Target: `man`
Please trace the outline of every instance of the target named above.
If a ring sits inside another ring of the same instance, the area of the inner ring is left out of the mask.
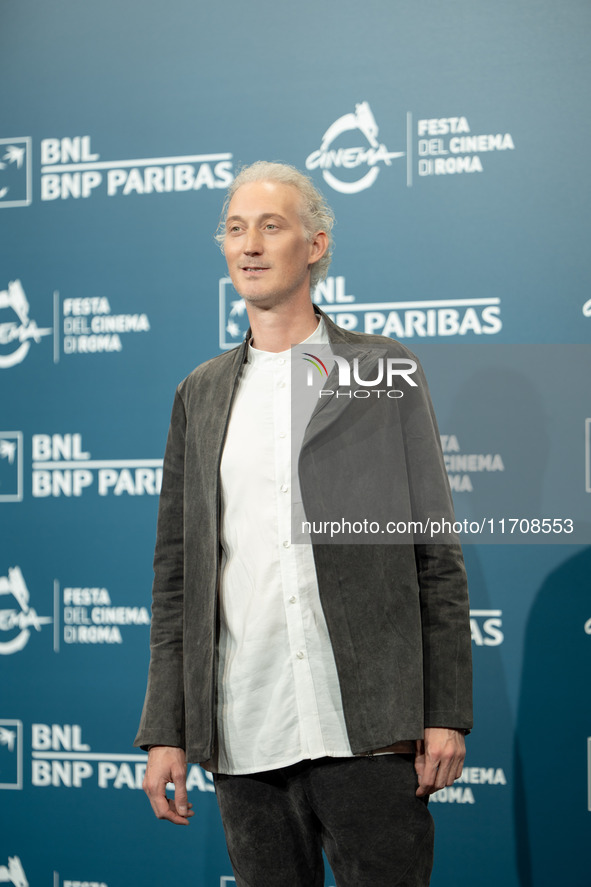
[[[325,275],[330,259],[332,213],[309,179],[290,166],[260,162],[244,169],[230,188],[220,235],[233,284],[245,301],[251,328],[243,346],[199,366],[177,389],[166,451],[156,547],[150,675],[137,744],[150,749],[144,786],[157,817],[185,825],[192,814],[185,787],[186,761],[198,761],[212,772],[231,859],[238,887],[309,887],[324,884],[321,849],[325,849],[339,887],[428,885],[432,863],[433,824],[427,808],[428,795],[460,777],[465,752],[464,735],[471,727],[470,641],[465,573],[458,544],[370,544],[373,540],[335,544],[313,534],[311,544],[292,544],[290,503],[301,493],[306,517],[350,485],[362,493],[356,477],[392,490],[393,504],[408,503],[405,514],[451,512],[451,499],[428,392],[419,366],[415,385],[377,414],[359,400],[329,395],[310,409],[296,472],[290,446],[290,347],[299,342],[312,355],[322,347],[357,355],[368,349],[418,367],[409,351],[390,339],[342,331],[311,303],[311,288]],[[348,439],[354,453],[356,428],[380,453],[348,465]],[[338,485],[328,463],[338,459],[345,469]],[[175,783],[175,800],[165,798],[166,782]]]

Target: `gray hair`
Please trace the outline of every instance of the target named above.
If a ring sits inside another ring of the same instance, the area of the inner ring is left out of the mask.
[[[333,244],[332,230],[335,219],[334,214],[323,195],[316,187],[312,179],[293,166],[287,164],[267,161],[258,161],[242,168],[228,189],[215,237],[223,253],[224,250],[225,225],[229,204],[236,191],[244,184],[262,181],[276,182],[293,186],[299,191],[302,201],[301,219],[308,241],[319,231],[324,231],[328,238],[328,248],[323,257],[311,266],[311,278],[310,283],[312,292],[318,283],[326,277],[331,260]]]

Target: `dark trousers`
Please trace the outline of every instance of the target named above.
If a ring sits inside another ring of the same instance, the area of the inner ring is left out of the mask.
[[[433,857],[433,822],[425,799],[416,798],[417,781],[413,755],[391,754],[379,756],[354,758],[328,758],[303,762],[278,770],[241,776],[215,775],[214,780],[229,853],[238,887],[324,887],[323,848],[335,875],[337,887],[426,887],[429,883]]]

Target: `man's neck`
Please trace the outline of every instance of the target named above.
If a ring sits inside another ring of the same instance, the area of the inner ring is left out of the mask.
[[[318,317],[310,300],[296,311],[290,310],[288,305],[283,311],[279,306],[274,310],[261,311],[252,309],[248,311],[252,335],[251,344],[258,350],[276,353],[287,350],[293,345],[302,342],[312,334],[318,325]]]

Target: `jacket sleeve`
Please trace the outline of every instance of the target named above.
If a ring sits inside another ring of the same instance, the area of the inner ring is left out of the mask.
[[[420,596],[423,649],[424,719],[425,727],[448,727],[469,730],[472,726],[472,685],[471,640],[467,579],[461,547],[457,537],[452,531],[434,537],[435,542],[426,533],[415,544],[415,557]],[[439,431],[426,380],[422,369],[418,363],[418,388],[414,397],[408,399],[409,409],[405,417],[404,437],[413,516],[420,518],[424,527],[426,521],[454,521],[453,501],[441,448]]]
[[[159,506],[155,555],[150,648],[151,652],[147,690],[138,733],[134,745],[144,748],[153,745],[185,746],[183,666],[184,553],[184,479],[186,416],[183,400],[177,389],[173,407],[164,460],[162,485]]]

